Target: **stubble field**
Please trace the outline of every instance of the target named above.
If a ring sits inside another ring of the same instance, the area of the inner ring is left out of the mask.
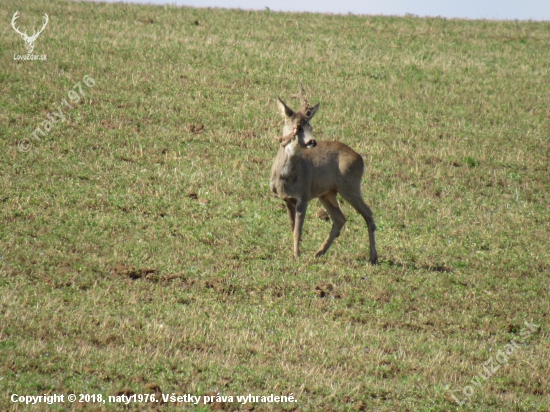
[[[10,401],[11,394],[147,394],[293,395],[298,402],[290,403],[132,404],[129,409],[297,411],[546,411],[550,409],[549,319],[550,269],[550,120],[550,23],[448,20],[441,18],[342,16],[33,0],[25,3],[8,0],[0,4],[0,145],[0,410],[119,410],[121,404],[42,404],[29,407]],[[362,218],[346,203],[341,206],[349,222],[326,256],[315,260],[314,253],[330,230],[330,223],[318,217],[319,202],[310,203],[299,260],[292,257],[292,241],[285,208],[269,191],[269,172],[282,126],[275,102],[277,95],[298,107],[290,97],[302,80],[312,103],[322,102],[312,123],[317,140],[341,140],[367,160],[362,193],[376,216],[379,266],[368,265],[368,231]],[[36,42],[34,54],[47,54],[46,61],[14,61],[13,54],[25,54],[24,43],[9,24],[17,9],[21,28],[38,27],[45,12],[51,20]],[[61,107],[63,115],[39,141],[30,135]]]

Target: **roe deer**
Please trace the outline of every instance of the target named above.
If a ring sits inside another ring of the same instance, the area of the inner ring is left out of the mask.
[[[281,143],[272,167],[270,181],[270,188],[278,197],[285,201],[290,219],[295,258],[300,255],[299,246],[305,215],[309,201],[318,198],[330,216],[333,223],[329,234],[316,253],[316,257],[325,254],[347,221],[337,202],[337,192],[362,215],[368,227],[370,250],[370,263],[377,264],[377,254],[375,242],[375,233],[376,228],[371,209],[364,201],[361,194],[361,182],[364,171],[364,162],[361,156],[345,144],[335,141],[316,141],[313,137],[310,121],[319,109],[320,104],[310,107],[300,82],[300,94],[292,96],[301,100],[301,109],[295,113],[280,97],[277,102],[279,111],[284,119],[283,137],[276,138]]]

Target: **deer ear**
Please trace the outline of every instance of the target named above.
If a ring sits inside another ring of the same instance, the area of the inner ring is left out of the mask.
[[[308,119],[311,120],[314,116],[320,107],[320,103],[319,103],[313,107],[309,108],[308,111]]]
[[[279,112],[285,120],[292,117],[295,114],[293,110],[289,107],[286,104],[281,98],[278,98],[277,103]]]

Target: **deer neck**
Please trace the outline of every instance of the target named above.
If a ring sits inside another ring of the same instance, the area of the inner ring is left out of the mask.
[[[281,178],[286,179],[290,179],[298,175],[302,167],[302,149],[292,144],[290,144],[283,147],[281,147],[279,151],[279,174]]]

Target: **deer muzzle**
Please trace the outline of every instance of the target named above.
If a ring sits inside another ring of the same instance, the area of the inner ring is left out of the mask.
[[[315,139],[310,139],[309,141],[305,143],[307,149],[308,148],[312,148],[316,147],[317,143]]]

